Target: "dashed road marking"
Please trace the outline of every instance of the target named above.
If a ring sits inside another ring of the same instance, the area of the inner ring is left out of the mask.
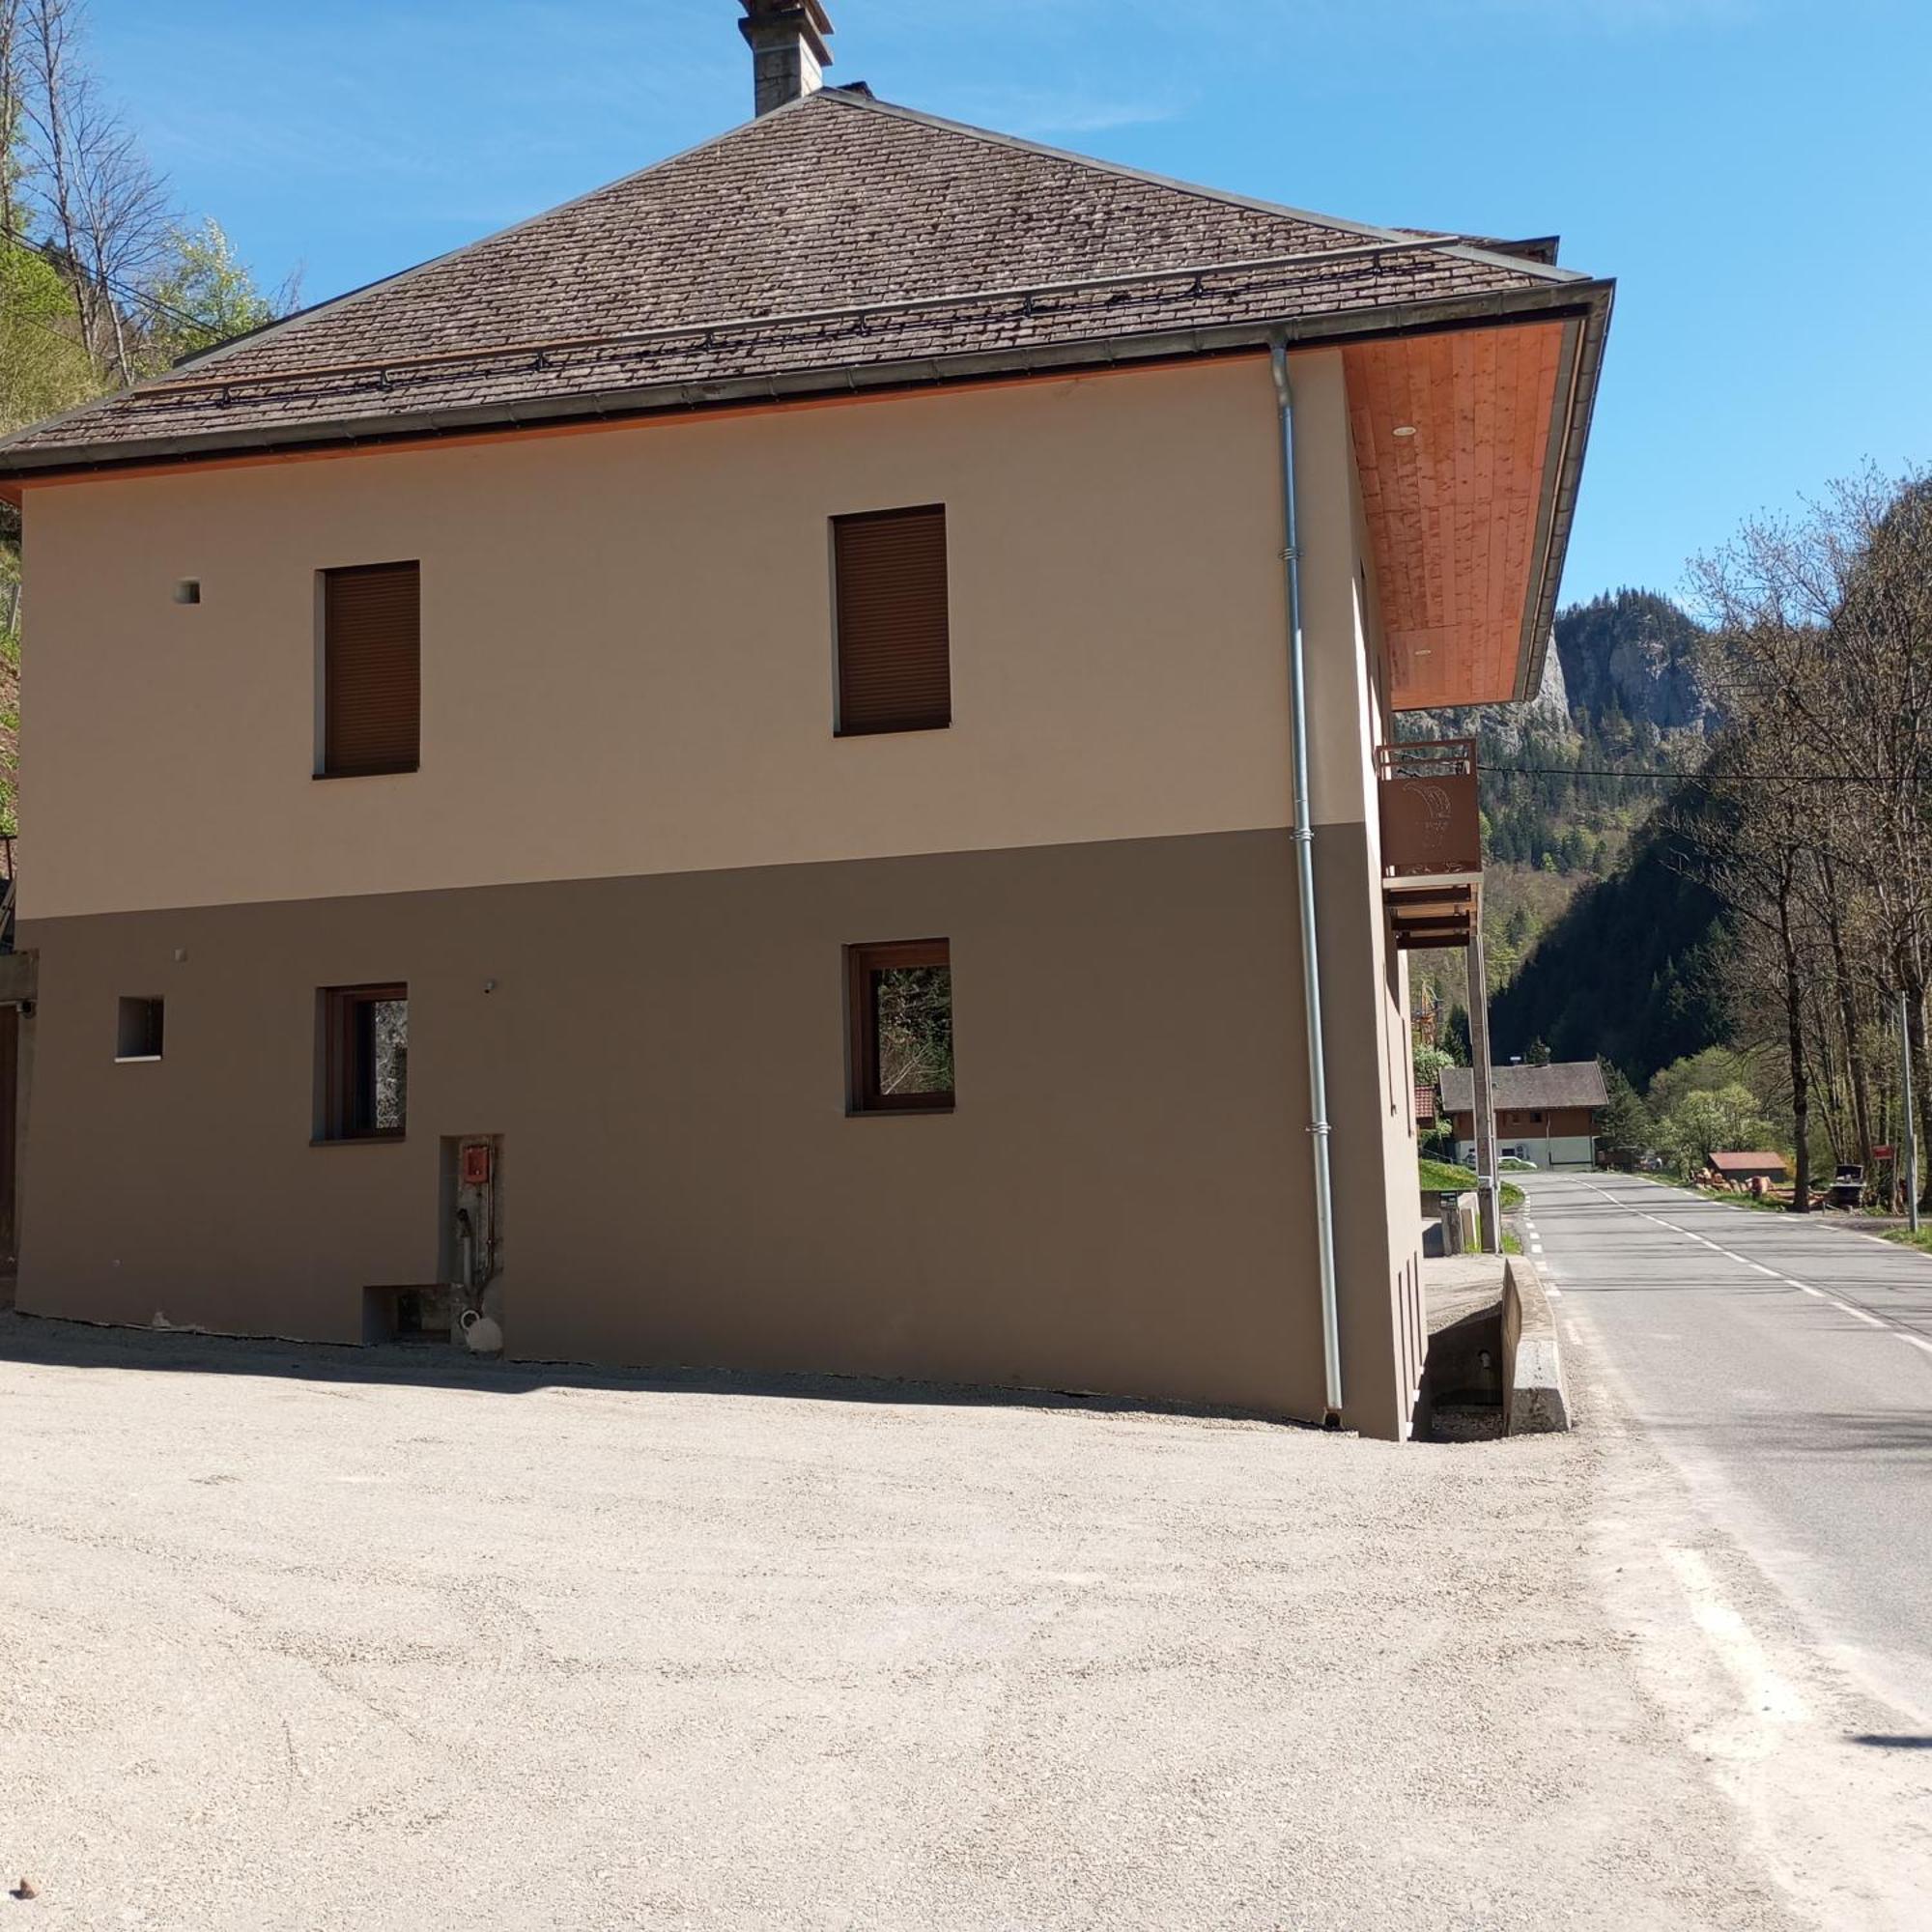
[[[1932,1354],[1932,1343],[1840,1296],[1791,1276],[1783,1274],[1660,1216],[1630,1206],[1596,1184],[1587,1182],[1610,1204],[1666,1231],[1676,1233],[1730,1260],[1827,1302],[1866,1324],[1892,1333]]]

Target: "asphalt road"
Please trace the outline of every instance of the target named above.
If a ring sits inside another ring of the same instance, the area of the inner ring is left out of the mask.
[[[1932,1743],[1932,1259],[1850,1231],[1844,1224],[1728,1208],[1637,1177],[1543,1174],[1526,1175],[1528,1242],[1555,1293],[1559,1326],[1585,1339],[1587,1357],[1609,1378],[1642,1428],[1685,1475],[1699,1502],[1776,1584],[1810,1635],[1895,1709],[1900,1735]]]

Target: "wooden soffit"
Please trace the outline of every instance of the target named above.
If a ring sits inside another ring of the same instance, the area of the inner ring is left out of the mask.
[[[1507,701],[1518,696],[1535,654],[1533,629],[1554,496],[1553,432],[1561,384],[1572,361],[1574,325],[1551,320],[1400,337],[1350,346],[1344,351],[1351,429],[1370,549],[1375,560],[1393,706],[1403,710]]]

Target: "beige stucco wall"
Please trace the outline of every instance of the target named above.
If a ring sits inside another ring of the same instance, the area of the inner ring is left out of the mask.
[[[1252,834],[33,923],[43,983],[19,1304],[40,1315],[360,1340],[363,1288],[437,1279],[440,1136],[503,1136],[506,1336],[520,1358],[873,1373],[1179,1398],[1320,1419],[1323,1401],[1290,837]],[[952,1115],[846,1118],[842,946],[916,934],[952,940],[958,1103]],[[404,980],[411,1003],[408,1134],[397,1143],[310,1147],[317,985]],[[154,1064],[114,1063],[115,998],[133,989],[166,998],[165,1057]],[[1350,1420],[1391,1434],[1389,1391],[1361,1382]]]
[[[1264,358],[658,424],[602,433],[43,488],[28,493],[24,911],[38,917],[1282,826],[1290,808],[1274,399]],[[833,736],[828,518],[842,512],[936,499],[949,506],[955,724],[946,732],[839,740]],[[411,556],[423,561],[423,769],[412,776],[314,781],[315,572],[327,566]],[[1350,471],[1343,413],[1312,411],[1304,436],[1311,530]],[[1339,356],[1297,357],[1311,390],[1341,394]],[[198,607],[170,601],[183,578],[200,580]],[[1338,711],[1323,735],[1355,729]]]
[[[1277,426],[1266,362],[1249,360],[525,441],[53,488],[30,496],[24,942],[45,948],[43,1067],[30,1156],[22,1304],[47,1312],[353,1337],[364,1285],[424,1280],[436,1265],[436,1136],[505,1133],[519,1352],[1065,1382],[1317,1414],[1321,1404],[1288,749]],[[1311,736],[1348,1420],[1380,1435],[1403,1432],[1420,1349],[1406,996],[1381,908],[1371,748],[1383,721],[1340,356],[1295,357]],[[935,498],[950,508],[955,724],[945,733],[834,739],[827,518]],[[314,572],[409,554],[424,562],[424,769],[406,778],[313,781]],[[949,1120],[845,1122],[838,1107],[836,959],[841,944],[942,932],[954,937],[962,1107]],[[404,1147],[309,1149],[314,988],[396,978],[412,988],[412,1136]],[[103,1044],[114,995],[169,996],[167,1063],[116,1068]],[[769,1008],[790,1031],[741,1042],[730,1031]],[[199,607],[170,601],[180,577],[202,582]]]

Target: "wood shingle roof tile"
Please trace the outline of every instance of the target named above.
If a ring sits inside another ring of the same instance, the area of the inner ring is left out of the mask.
[[[1179,334],[1203,347],[1213,330],[1408,311],[1424,304],[1560,300],[1594,283],[1548,263],[1446,238],[1354,225],[1191,186],[938,120],[831,88],[531,220],[210,353],[164,377],[0,442],[0,476],[55,468],[688,405],[756,386],[791,394],[922,373],[927,380],[1003,356],[1090,362]]]

